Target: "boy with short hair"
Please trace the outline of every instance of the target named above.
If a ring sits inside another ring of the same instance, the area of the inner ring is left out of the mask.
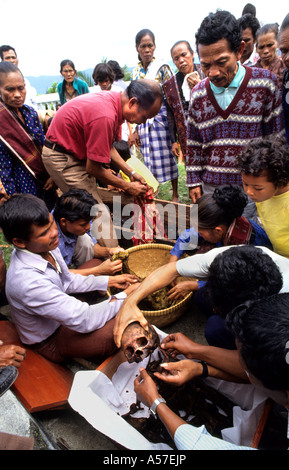
[[[16,247],[12,254],[6,281],[6,293],[13,321],[23,344],[55,362],[61,362],[70,357],[98,358],[112,354],[116,349],[113,337],[114,318],[124,299],[135,288],[133,275],[113,276],[84,276],[69,272],[58,248],[59,239],[56,224],[43,201],[29,194],[15,194],[3,204],[0,210],[0,225],[7,240]],[[91,305],[76,298],[75,294],[92,292],[98,290],[105,292],[110,285],[126,290],[106,300]]]
[[[56,204],[52,213],[57,225],[59,237],[59,248],[64,259],[68,267],[74,266],[78,269],[70,269],[72,272],[87,275],[91,274],[98,275],[112,275],[122,270],[122,264],[121,260],[110,261],[110,256],[124,249],[118,247],[109,247],[101,246],[91,234],[91,224],[93,220],[92,207],[98,203],[91,194],[85,190],[75,188],[61,195]]]

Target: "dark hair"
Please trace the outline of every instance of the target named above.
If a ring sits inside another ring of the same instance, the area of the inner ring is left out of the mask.
[[[257,43],[258,41],[258,37],[266,34],[271,32],[274,33],[276,40],[278,40],[279,28],[279,27],[278,23],[272,23],[270,24],[266,24],[257,30],[256,35]]]
[[[97,202],[94,198],[90,193],[83,189],[72,189],[67,192],[62,194],[57,200],[53,214],[55,221],[59,223],[61,218],[64,218],[71,222],[82,219],[89,221],[94,217],[91,214],[91,209]]]
[[[123,159],[123,160],[127,161],[130,157],[131,158],[130,148],[128,142],[124,140],[118,140],[120,141],[115,141],[113,144],[114,147]]]
[[[76,72],[75,66],[73,62],[72,61],[68,59],[65,59],[61,61],[60,66],[60,73],[61,73],[64,66],[67,65],[68,65]]]
[[[243,15],[247,14],[251,14],[252,16],[256,16],[256,7],[250,3],[247,3],[243,9],[242,14]]]
[[[280,32],[288,28],[289,26],[289,13],[288,13],[283,20],[280,28]]]
[[[4,61],[0,63],[0,85],[2,82],[2,77],[10,73],[19,73],[23,78],[23,75],[19,68],[14,64],[12,62],[6,61],[8,62]],[[23,79],[24,81],[24,78]]]
[[[0,48],[0,56],[3,61],[3,52],[6,52],[10,50],[13,50],[17,58],[17,54],[15,48],[11,47],[13,46],[6,45],[2,45]]]
[[[249,300],[254,300],[272,295],[280,291],[283,283],[281,274],[276,264],[268,254],[258,247],[251,245],[231,247],[217,255],[209,267],[209,273],[205,288],[212,301],[212,303],[216,311],[220,316],[225,317],[235,307]]]
[[[198,229],[213,229],[220,225],[230,226],[234,219],[241,216],[247,203],[248,199],[242,188],[236,185],[225,185],[216,188],[213,194],[205,194],[201,196],[197,202],[198,206]]]
[[[151,38],[155,46],[155,37],[152,31],[148,29],[141,29],[137,34],[135,38],[135,43],[137,48],[138,47],[141,41],[144,36],[149,35]]]
[[[113,83],[115,79],[115,75],[111,67],[106,63],[100,63],[95,66],[95,67],[92,74],[92,77],[96,85],[98,82],[102,82],[109,78],[110,83]]]
[[[0,208],[0,226],[2,229],[6,240],[11,243],[14,238],[18,238],[22,240],[28,241],[31,233],[31,228],[32,224],[39,226],[46,226],[49,222],[49,211],[46,205],[42,199],[40,199],[33,195],[24,193],[26,194],[13,194]]]
[[[276,187],[283,187],[287,185],[289,181],[289,148],[285,138],[272,135],[262,139],[261,141],[253,141],[246,147],[238,157],[237,166],[241,173],[257,177],[266,172],[267,179]]]
[[[250,14],[245,14],[240,18],[238,19],[238,23],[241,30],[242,31],[248,28],[250,28],[252,32],[253,38],[256,39],[256,33],[259,28],[260,28],[260,24],[257,18],[253,16]]]
[[[123,78],[124,78],[124,73],[123,69],[122,69],[117,61],[113,60],[109,60],[107,63],[112,69],[114,73],[115,77],[115,80],[119,80]]]
[[[140,79],[136,80],[132,80],[128,87],[126,88],[125,92],[130,100],[134,96],[137,100],[139,105],[142,109],[147,110],[154,104],[157,99],[160,99],[161,103],[163,100],[163,94],[161,86],[156,82],[152,80]]]
[[[206,45],[210,45],[215,43],[222,39],[226,39],[228,42],[232,51],[232,52],[236,53],[240,46],[242,39],[242,34],[240,28],[236,19],[230,12],[221,10],[217,10],[216,13],[210,13],[202,22],[195,36],[196,38],[196,45],[198,50],[199,44]]]
[[[142,29],[142,30],[138,32],[135,38],[136,49],[137,48],[138,48],[143,37],[147,35],[149,35],[151,38],[155,46],[155,37],[152,31],[148,29]],[[138,59],[141,60],[141,58],[139,54],[138,55]]]
[[[228,314],[226,321],[227,326],[233,333],[237,339],[240,352],[242,358],[248,371],[266,387],[273,390],[289,390],[289,293],[278,294],[243,305],[241,305]]]
[[[187,40],[180,40],[178,41],[171,47],[170,52],[172,56],[172,52],[175,47],[183,43],[186,44],[187,47],[191,54],[194,54],[194,52],[190,44]]]

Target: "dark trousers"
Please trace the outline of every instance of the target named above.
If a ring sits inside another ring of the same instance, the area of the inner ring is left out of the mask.
[[[195,292],[194,299],[194,303],[202,313],[208,317],[205,329],[205,337],[209,345],[232,350],[236,349],[235,340],[234,336],[227,328],[225,324],[225,319],[214,313],[213,305],[210,302],[204,288],[205,282],[199,282],[199,290]]]

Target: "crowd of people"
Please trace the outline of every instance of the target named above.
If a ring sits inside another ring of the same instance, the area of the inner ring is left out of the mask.
[[[187,40],[180,40],[170,47],[171,58],[178,71],[174,74],[170,65],[157,59],[155,35],[147,28],[136,33],[135,45],[139,59],[129,82],[124,82],[123,70],[115,60],[95,65],[93,73],[95,88],[92,92],[78,75],[72,60],[63,60],[59,66],[63,80],[58,86],[60,106],[44,126],[28,92],[30,87],[19,69],[16,51],[11,45],[0,47],[0,169],[1,189],[0,226],[7,241],[14,246],[8,271],[1,257],[1,302],[9,304],[12,318],[23,346],[0,345],[0,394],[11,386],[25,357],[25,348],[30,348],[52,361],[62,362],[73,356],[101,360],[120,349],[122,333],[128,324],[137,320],[146,330],[148,323],[138,306],[145,297],[163,287],[170,286],[168,299],[177,300],[194,290],[194,302],[207,319],[205,333],[207,345],[197,344],[180,332],[167,336],[160,346],[174,356],[182,353],[184,360],[162,364],[163,373],[155,373],[158,378],[178,386],[195,377],[213,377],[234,382],[257,382],[267,389],[280,391],[284,396],[284,407],[289,408],[289,198],[289,102],[287,92],[289,80],[289,13],[279,27],[277,23],[260,25],[253,6],[248,3],[238,20],[228,11],[218,10],[204,18],[195,35],[199,64],[195,64],[193,48]],[[133,145],[139,148],[144,164],[160,184],[171,180],[173,202],[180,202],[178,191],[178,163],[185,163],[187,186],[191,201],[198,206],[198,230],[189,227],[174,243],[169,263],[152,273],[141,283],[135,275],[121,274],[122,260],[112,260],[113,255],[123,250],[116,234],[111,215],[101,198],[99,186],[114,187],[140,200],[148,195],[150,188],[145,178],[130,165],[130,159],[123,158],[118,143],[123,141],[129,156]],[[211,436],[203,428],[197,440],[194,427],[187,424],[169,408],[159,393],[154,382],[142,368],[135,384],[136,394],[164,423],[179,449],[204,448],[238,448]],[[106,291],[115,286],[120,292],[107,298]],[[180,275],[193,280],[175,284],[176,278]],[[190,243],[194,237],[198,242],[193,252]],[[96,220],[102,220],[97,230],[93,229]]]

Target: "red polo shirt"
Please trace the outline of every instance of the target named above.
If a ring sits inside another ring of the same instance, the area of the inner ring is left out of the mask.
[[[121,139],[121,125],[123,121],[121,103],[121,92],[114,92],[102,91],[100,92],[81,95],[64,104],[56,113],[47,132],[46,137],[50,140],[65,148],[67,153],[71,153],[81,160],[88,158],[97,162],[106,163],[110,163],[110,152],[113,142]]]

